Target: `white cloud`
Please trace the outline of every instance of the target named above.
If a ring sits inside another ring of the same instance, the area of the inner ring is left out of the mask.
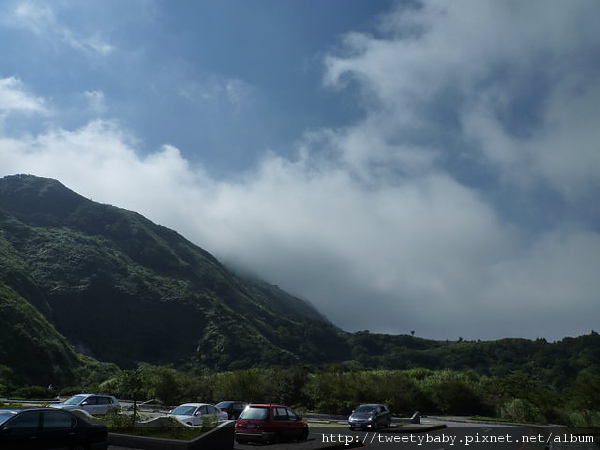
[[[432,175],[413,183],[393,187],[383,186],[374,190],[355,181],[346,171],[329,168],[323,171],[311,169],[309,160],[288,161],[272,155],[264,160],[257,174],[234,183],[217,182],[189,166],[176,149],[168,146],[148,156],[139,155],[134,149],[136,142],[114,123],[97,121],[75,131],[57,130],[27,141],[0,140],[0,158],[5,173],[33,173],[56,178],[77,191],[96,200],[136,210],[158,222],[172,227],[222,258],[248,267],[272,281],[315,301],[323,311],[338,319],[340,307],[356,312],[372,302],[377,306],[345,319],[344,326],[387,330],[409,328],[424,307],[464,314],[473,307],[473,280],[484,276],[487,265],[503,257],[515,244],[511,232],[498,223],[494,213],[476,195],[442,174]],[[461,300],[440,304],[440,298],[457,298]]]
[[[600,180],[599,154],[595,149],[600,133],[595,123],[599,101],[598,65],[591,62],[600,44],[600,36],[591,17],[600,13],[600,4],[592,1],[578,0],[573,2],[547,1],[514,2],[446,1],[431,0],[414,9],[400,8],[383,22],[380,36],[354,33],[347,36],[345,54],[328,56],[326,84],[343,88],[349,79],[357,80],[368,100],[366,104],[371,118],[370,131],[387,139],[411,141],[415,135],[437,135],[448,127],[449,116],[442,123],[437,115],[431,118],[430,111],[444,106],[454,108],[453,115],[465,133],[462,139],[476,139],[477,151],[512,181],[516,181],[509,175],[513,170],[520,182],[546,182],[569,198],[583,186]],[[360,146],[364,159],[377,155],[370,146]],[[440,103],[448,91],[454,94],[452,105]],[[390,152],[403,153],[405,146],[388,147]],[[354,147],[348,147],[352,154],[358,153]],[[525,130],[519,134],[514,128]]]
[[[0,79],[0,113],[4,114],[13,113],[35,113],[48,114],[44,99],[32,95],[27,92],[21,80],[14,77],[10,77]]]
[[[95,200],[135,210],[157,222],[172,227],[222,259],[250,268],[270,281],[315,302],[320,309],[345,328],[406,333],[412,329],[432,337],[498,337],[522,321],[496,314],[496,305],[501,301],[504,311],[516,309],[546,317],[556,307],[564,308],[565,296],[585,307],[591,292],[599,288],[597,279],[589,276],[598,244],[596,235],[567,236],[563,244],[548,237],[523,249],[517,232],[503,224],[483,198],[442,173],[434,173],[403,184],[374,187],[357,182],[349,172],[330,166],[323,170],[314,169],[309,158],[293,162],[271,155],[264,160],[258,172],[235,182],[216,181],[188,163],[175,147],[167,146],[145,157],[134,150],[138,143],[114,122],[96,121],[75,131],[57,130],[26,140],[0,139],[0,159],[3,173],[29,173],[56,178],[71,188]],[[520,335],[554,336],[555,331],[521,329]],[[549,280],[561,289],[546,295]],[[567,312],[559,317],[564,323],[575,322]],[[578,255],[583,248],[588,257]],[[548,265],[554,270],[546,275]]]
[[[55,11],[60,5],[56,3],[51,4],[36,0],[18,1],[15,6],[6,16],[2,22],[9,26],[21,28],[31,32],[39,38],[54,43],[59,43],[66,44],[75,49],[91,54],[98,54],[102,56],[106,56],[113,52],[114,48],[105,38],[98,34],[85,35],[66,25],[60,19]]]
[[[596,329],[598,321],[597,294],[600,284],[596,269],[600,263],[600,234],[574,229],[564,229],[544,234],[538,239],[529,243],[511,258],[492,266],[490,273],[489,286],[483,293],[481,300],[487,315],[495,318],[494,330],[497,337],[501,337],[502,329],[508,336],[551,337],[559,337],[564,334],[573,335]]]
[[[23,27],[37,35],[43,35],[47,30],[55,25],[55,16],[53,11],[48,4],[36,3],[29,1],[23,1],[16,4],[11,16],[6,22],[11,23],[15,26]]]
[[[63,41],[72,47],[87,53],[96,54],[103,56],[108,56],[115,50],[114,46],[105,41],[101,36],[95,35],[87,37],[76,35],[73,31],[63,27],[61,31]]]
[[[86,91],[83,95],[87,101],[90,109],[93,114],[101,115],[105,113],[107,109],[105,101],[105,94],[101,91]]]

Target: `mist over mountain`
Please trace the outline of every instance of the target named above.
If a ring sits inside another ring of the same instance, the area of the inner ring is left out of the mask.
[[[600,367],[600,337],[596,332],[550,344],[544,340],[506,339],[495,341],[435,341],[411,335],[384,335],[364,331],[351,333],[341,330],[306,300],[299,299],[264,281],[232,271],[207,252],[167,227],[155,224],[139,214],[110,205],[96,203],[76,193],[55,180],[28,175],[11,175],[0,179],[0,382],[68,384],[84,377],[99,377],[116,366],[130,368],[141,362],[187,369],[230,370],[258,367],[341,364],[351,367],[391,369],[428,368],[471,369],[483,374],[502,375],[517,370],[535,374],[544,373],[567,380],[584,368]]]
[[[341,333],[309,303],[296,298],[265,282],[241,278],[223,266],[211,255],[171,230],[153,223],[136,213],[91,201],[68,189],[57,181],[26,175],[16,175],[0,179],[0,244],[3,250],[0,268],[0,278],[23,300],[71,342],[78,352],[127,367],[139,361],[155,363],[197,364],[216,369],[226,369],[264,364],[293,364],[301,361],[322,362],[334,358],[336,348],[320,345],[323,333],[334,344]]]

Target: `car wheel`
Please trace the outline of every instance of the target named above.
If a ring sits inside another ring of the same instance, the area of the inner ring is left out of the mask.
[[[301,436],[299,440],[302,441],[306,441],[308,437],[309,431],[305,429],[302,432]]]
[[[275,433],[271,441],[271,443],[276,445],[281,443],[281,437],[279,433]]]
[[[84,446],[80,444],[76,444],[75,446],[71,447],[71,450],[87,450],[87,447],[84,447]]]

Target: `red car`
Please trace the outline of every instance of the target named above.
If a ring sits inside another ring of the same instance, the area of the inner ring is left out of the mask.
[[[284,405],[264,404],[249,404],[242,412],[235,426],[235,438],[237,443],[248,442],[277,443],[289,440],[306,440],[309,433],[309,429],[307,424],[303,422],[301,417],[292,410]]]

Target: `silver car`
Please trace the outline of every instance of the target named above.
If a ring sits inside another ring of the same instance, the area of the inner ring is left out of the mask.
[[[207,421],[210,423],[222,422],[228,420],[228,414],[209,404],[203,403],[185,403],[170,411],[167,415],[176,419],[183,424],[191,426],[201,426]]]
[[[92,415],[104,415],[113,410],[119,411],[121,408],[120,404],[116,397],[111,395],[93,394],[77,394],[61,403],[53,405],[53,407],[68,410],[82,410],[87,412]]]
[[[391,414],[386,405],[378,404],[363,404],[356,408],[348,418],[348,425],[351,430],[357,428],[372,429],[376,429],[380,427],[389,427],[391,423]]]

